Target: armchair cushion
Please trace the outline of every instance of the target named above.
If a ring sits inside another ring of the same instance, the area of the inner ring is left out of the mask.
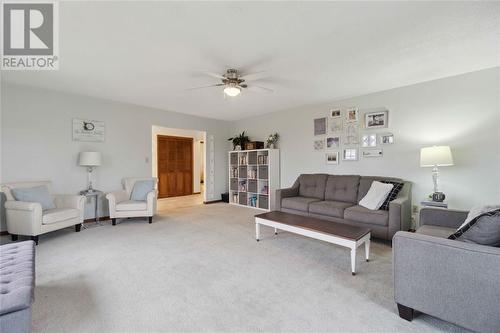
[[[431,236],[442,238],[447,238],[455,232],[455,229],[446,227],[429,225],[423,225],[423,226],[419,228],[415,233]]]
[[[116,211],[136,211],[147,210],[147,202],[145,201],[139,201],[129,200],[127,201],[123,201],[116,204]]]
[[[282,207],[284,208],[301,211],[306,212],[308,212],[310,203],[315,202],[322,201],[316,198],[312,198],[299,196],[297,197],[291,197],[282,199]]]
[[[132,192],[130,198],[130,200],[139,201],[145,201],[147,198],[147,194],[152,191],[154,190],[155,185],[156,181],[152,179],[150,180],[144,180],[136,181],[134,184]]]
[[[43,210],[54,209],[55,205],[51,196],[50,195],[48,187],[44,185],[39,186],[26,188],[14,188],[11,190],[12,194],[16,201],[27,202],[37,202],[41,204]]]
[[[384,210],[371,210],[367,208],[358,205],[356,206],[349,207],[344,210],[344,218],[347,220],[383,226],[387,226],[389,219],[389,212]]]
[[[477,217],[462,227],[449,237],[449,239],[454,239],[465,242],[490,246],[500,247],[500,209],[496,210],[496,211],[485,213]]]
[[[80,210],[75,208],[57,208],[53,209],[45,210],[43,213],[42,219],[42,223],[46,225],[56,223],[70,219],[77,218],[78,218],[80,214]]]

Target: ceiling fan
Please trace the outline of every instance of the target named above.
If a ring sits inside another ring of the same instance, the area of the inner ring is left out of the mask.
[[[231,97],[235,97],[239,95],[243,89],[250,89],[259,92],[273,93],[275,91],[272,89],[252,84],[248,85],[247,82],[258,79],[263,72],[259,72],[248,74],[241,74],[238,70],[230,68],[225,71],[227,72],[221,75],[215,73],[209,72],[203,72],[203,73],[221,80],[221,83],[200,87],[192,88],[187,90],[192,90],[208,88],[213,87],[224,87],[223,91],[225,95]]]

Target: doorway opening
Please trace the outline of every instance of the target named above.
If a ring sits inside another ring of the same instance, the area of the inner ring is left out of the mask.
[[[158,126],[153,126],[152,131],[152,172],[153,176],[158,178],[158,208],[160,211],[172,208],[184,207],[201,204],[203,203],[205,196],[205,189],[204,185],[205,175],[205,144],[206,132],[202,131],[170,128]]]

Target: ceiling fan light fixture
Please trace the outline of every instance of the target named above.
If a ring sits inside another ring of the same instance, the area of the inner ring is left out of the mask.
[[[241,89],[235,85],[233,84],[229,84],[231,85],[227,85],[224,89],[224,92],[227,96],[234,97],[238,96],[241,92]]]

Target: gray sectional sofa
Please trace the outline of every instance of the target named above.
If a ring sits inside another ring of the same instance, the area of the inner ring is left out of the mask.
[[[367,227],[372,230],[372,236],[390,241],[396,232],[402,230],[409,230],[411,223],[411,183],[400,179],[369,176],[347,175],[309,174],[301,174],[291,188],[276,190],[276,201],[275,206],[276,210],[301,215],[310,216],[347,224]],[[397,181],[405,184],[396,199],[390,202],[389,210],[370,210],[358,205],[359,201],[365,196],[374,180],[383,181]]]

